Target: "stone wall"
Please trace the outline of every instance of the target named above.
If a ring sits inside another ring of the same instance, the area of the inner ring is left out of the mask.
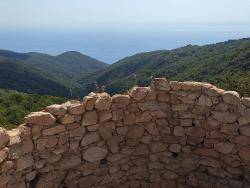
[[[43,188],[60,187],[78,187],[82,188],[89,187],[150,187],[171,187],[237,187],[250,187],[250,98],[240,98],[237,92],[225,91],[206,83],[168,81],[161,78],[154,80],[150,87],[134,87],[127,94],[110,96],[106,93],[98,94],[92,93],[81,101],[70,101],[61,105],[48,106],[44,111],[31,113],[26,119],[26,123],[10,131],[0,129],[0,187],[14,188],[33,187]]]

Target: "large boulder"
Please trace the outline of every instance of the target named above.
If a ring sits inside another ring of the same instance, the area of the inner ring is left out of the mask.
[[[222,96],[224,103],[229,104],[239,104],[240,102],[240,97],[238,93],[234,91],[225,91],[222,95]]]
[[[140,126],[131,126],[129,129],[127,137],[131,139],[138,139],[142,137],[144,133],[145,129],[144,131],[144,127]]]
[[[75,115],[81,115],[85,110],[84,104],[79,101],[71,100],[73,101],[69,101],[63,104],[63,106],[67,107],[69,113]]]
[[[56,121],[55,117],[50,113],[46,112],[33,112],[31,113],[25,117],[26,121],[27,124],[38,125],[53,125]]]
[[[81,146],[86,146],[93,143],[97,142],[100,138],[99,134],[95,132],[90,132],[88,133],[84,136],[84,137],[81,142]]]
[[[91,147],[87,149],[83,154],[83,159],[87,161],[92,163],[100,160],[105,158],[107,154],[108,150],[106,148],[100,147]]]
[[[6,186],[8,182],[9,182],[11,177],[10,176],[5,174],[1,174],[0,179],[0,185],[2,188],[6,187],[8,186]]]
[[[151,87],[155,89],[156,90],[160,90],[167,91],[171,90],[170,84],[168,80],[164,78],[156,78],[152,81],[151,86]]]
[[[54,115],[59,115],[61,116],[65,114],[67,110],[67,107],[62,105],[56,104],[52,105],[51,105],[47,107],[46,106],[46,111]]]
[[[8,153],[8,149],[6,148],[7,149],[0,150],[0,165],[7,157]]]
[[[177,91],[177,90],[181,90],[182,86],[182,83],[177,81],[170,81],[170,85],[172,90]]]
[[[97,177],[93,175],[88,175],[90,176],[87,176],[79,178],[79,186],[80,188],[84,188],[93,187],[93,186],[97,181],[98,183],[98,179]]]
[[[144,99],[147,95],[149,93],[150,89],[149,87],[133,87],[128,93],[132,98],[138,101]]]
[[[242,159],[245,161],[250,161],[250,147],[248,146],[246,147],[244,147],[239,150],[239,155],[241,158]]]
[[[122,108],[126,106],[130,103],[130,97],[129,95],[125,95],[117,94],[113,96],[112,97],[113,104],[114,102],[118,108]]]
[[[194,150],[194,154],[202,156],[212,157],[217,158],[219,157],[219,153],[213,149],[203,148],[198,148]]]
[[[100,111],[98,114],[100,123],[107,121],[111,119],[112,119],[112,113],[109,111]]]
[[[85,109],[88,110],[93,110],[95,104],[96,98],[97,97],[91,96],[85,96],[83,99],[83,104],[85,105]]]
[[[84,126],[85,126],[97,124],[97,122],[98,120],[96,111],[89,111],[85,112],[85,113],[83,117],[82,124]]]
[[[60,170],[63,171],[61,170],[66,170],[71,168],[79,166],[81,163],[81,158],[79,156],[75,155],[70,155],[72,156],[66,156],[66,158],[64,158],[55,165],[55,168]]]
[[[99,94],[95,102],[95,108],[99,111],[105,110],[109,110],[111,106],[111,104],[112,98],[108,95],[110,94],[104,93],[100,94]]]
[[[228,154],[231,153],[234,147],[234,144],[230,143],[229,143],[219,142],[221,143],[217,143],[214,145],[214,149],[219,152],[224,154]]]
[[[4,148],[8,142],[9,142],[10,138],[5,129],[1,127],[0,128],[0,149]]]
[[[181,145],[179,144],[170,144],[169,149],[170,152],[177,153],[181,152]]]
[[[241,134],[241,135],[248,136],[250,137],[250,125],[243,125],[245,126],[240,126],[239,130]]]
[[[250,107],[250,97],[243,97],[241,100],[241,101],[243,104],[244,105],[247,107]]]
[[[31,155],[28,155],[24,156],[21,158],[17,160],[17,172],[20,172],[28,168],[32,167],[32,166],[34,163],[33,156]]]
[[[225,112],[214,111],[213,110],[212,115],[214,118],[215,119],[220,122],[225,123],[232,123],[236,122],[236,121],[238,117],[239,116],[235,113],[227,112],[229,111]]]
[[[212,102],[211,98],[207,96],[203,95],[201,95],[198,100],[198,104],[202,106],[207,106],[208,107],[212,106],[213,103]]]
[[[205,130],[200,127],[189,127],[185,129],[185,134],[189,136],[196,137],[201,137],[205,136]]]
[[[224,90],[222,89],[220,89],[214,86],[211,87],[206,89],[203,89],[203,93],[204,93],[209,96],[216,97],[221,96],[224,92]]]
[[[174,136],[180,137],[178,136],[184,136],[185,132],[183,127],[181,126],[176,126],[175,128],[174,126],[174,131],[173,132]]]
[[[66,130],[64,125],[58,125],[56,126],[51,128],[45,129],[42,131],[43,136],[48,136],[57,134],[65,131]]]
[[[246,125],[250,123],[250,116],[246,114],[244,115],[243,115],[238,119],[239,125]]]
[[[75,116],[70,114],[66,114],[60,118],[59,121],[61,124],[70,124],[75,122]]]
[[[202,85],[203,83],[198,82],[186,81],[184,82],[182,82],[182,90],[187,91],[197,91],[202,89]]]
[[[165,151],[167,148],[167,144],[158,142],[152,142],[149,144],[149,148],[151,152],[156,153]]]

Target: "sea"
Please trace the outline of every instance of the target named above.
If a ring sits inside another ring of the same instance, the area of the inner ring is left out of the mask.
[[[211,44],[223,41],[250,37],[250,24],[244,23],[204,24],[152,24],[146,23],[148,24],[104,24],[88,25],[73,27],[62,27],[10,28],[0,28],[0,49],[4,49],[19,52],[36,52],[47,53],[51,55],[57,55],[66,51],[78,51],[84,54],[110,64],[124,58],[138,53],[159,50],[168,50],[189,45],[200,45]]]

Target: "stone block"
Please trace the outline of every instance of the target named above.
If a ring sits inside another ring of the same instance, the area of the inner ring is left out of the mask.
[[[45,125],[43,126],[49,125],[53,125],[56,121],[55,117],[51,114],[47,112],[33,112],[31,113],[25,117],[26,122],[27,124],[38,125]]]
[[[97,124],[98,119],[96,111],[88,111],[84,113],[82,121],[82,125],[85,126],[93,125]]]
[[[105,158],[107,154],[107,152],[108,152],[106,148],[98,147],[92,147],[88,148],[84,153],[83,151],[83,159],[87,161],[92,163],[97,161],[101,161],[100,160]]]
[[[167,91],[171,90],[170,84],[168,80],[164,78],[156,78],[152,81],[151,86],[152,88],[156,90],[160,90]]]
[[[56,115],[61,116],[65,114],[67,110],[67,107],[63,106],[64,105],[55,104],[53,105],[49,105],[51,106],[46,107],[46,111],[54,115]]]
[[[65,126],[63,125],[56,125],[58,126],[54,126],[54,127],[42,130],[42,135],[45,136],[56,135],[54,134],[60,133],[66,131]]]
[[[130,102],[130,97],[129,95],[125,95],[117,94],[113,96],[112,97],[112,101],[115,105],[116,103],[117,108],[123,108],[127,106]]]
[[[103,94],[99,94],[95,102],[95,108],[99,111],[105,110],[109,110],[111,106],[112,98],[106,93],[101,93]]]

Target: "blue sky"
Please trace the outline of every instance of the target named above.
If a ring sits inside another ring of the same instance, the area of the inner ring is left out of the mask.
[[[72,27],[87,26],[93,24],[112,24],[117,23],[121,24],[130,23],[191,23],[195,24],[200,23],[250,23],[250,0],[0,0],[0,27],[55,27]]]

